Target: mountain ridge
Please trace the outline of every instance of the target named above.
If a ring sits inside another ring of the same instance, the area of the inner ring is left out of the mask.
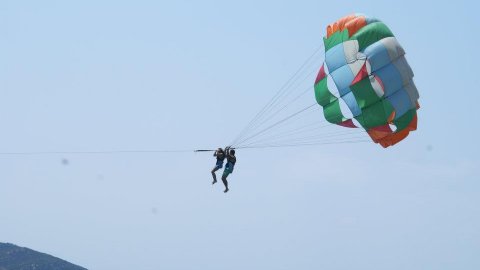
[[[0,270],[87,270],[87,269],[51,255],[33,250],[25,247],[21,247],[10,243],[0,243]]]

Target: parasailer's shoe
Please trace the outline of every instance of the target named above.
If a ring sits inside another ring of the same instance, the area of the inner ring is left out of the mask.
[[[227,193],[229,190],[227,187],[224,191],[224,193]]]
[[[214,180],[212,183],[213,186],[216,182],[217,184],[217,180]]]

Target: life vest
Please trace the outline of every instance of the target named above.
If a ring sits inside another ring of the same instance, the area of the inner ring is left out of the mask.
[[[234,156],[228,155],[227,157],[227,161],[230,165],[231,163],[232,168],[235,164],[236,162],[236,157]]]
[[[223,162],[225,159],[225,153],[221,152],[222,153],[218,153],[216,154],[217,160],[217,162]]]

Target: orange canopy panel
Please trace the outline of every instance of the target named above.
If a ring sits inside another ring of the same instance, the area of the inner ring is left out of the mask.
[[[345,17],[344,17],[333,23],[327,26],[327,38],[334,34],[335,32],[339,31],[343,31],[344,29],[348,29],[349,35],[350,37],[367,24],[366,18],[364,16],[350,15]]]

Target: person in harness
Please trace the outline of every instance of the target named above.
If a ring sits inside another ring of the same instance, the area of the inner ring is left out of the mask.
[[[229,174],[233,173],[234,168],[236,161],[235,150],[227,147],[225,152],[226,152],[227,163],[225,167],[224,171],[222,175],[222,182],[224,183],[225,187],[224,193],[227,193],[229,190],[228,185],[227,178]]]
[[[215,172],[223,167],[223,165],[225,158],[226,157],[225,152],[222,148],[218,148],[214,153],[213,156],[216,157],[216,164],[214,168],[213,168],[211,172],[212,174],[213,180],[212,184],[215,184],[217,181]]]

